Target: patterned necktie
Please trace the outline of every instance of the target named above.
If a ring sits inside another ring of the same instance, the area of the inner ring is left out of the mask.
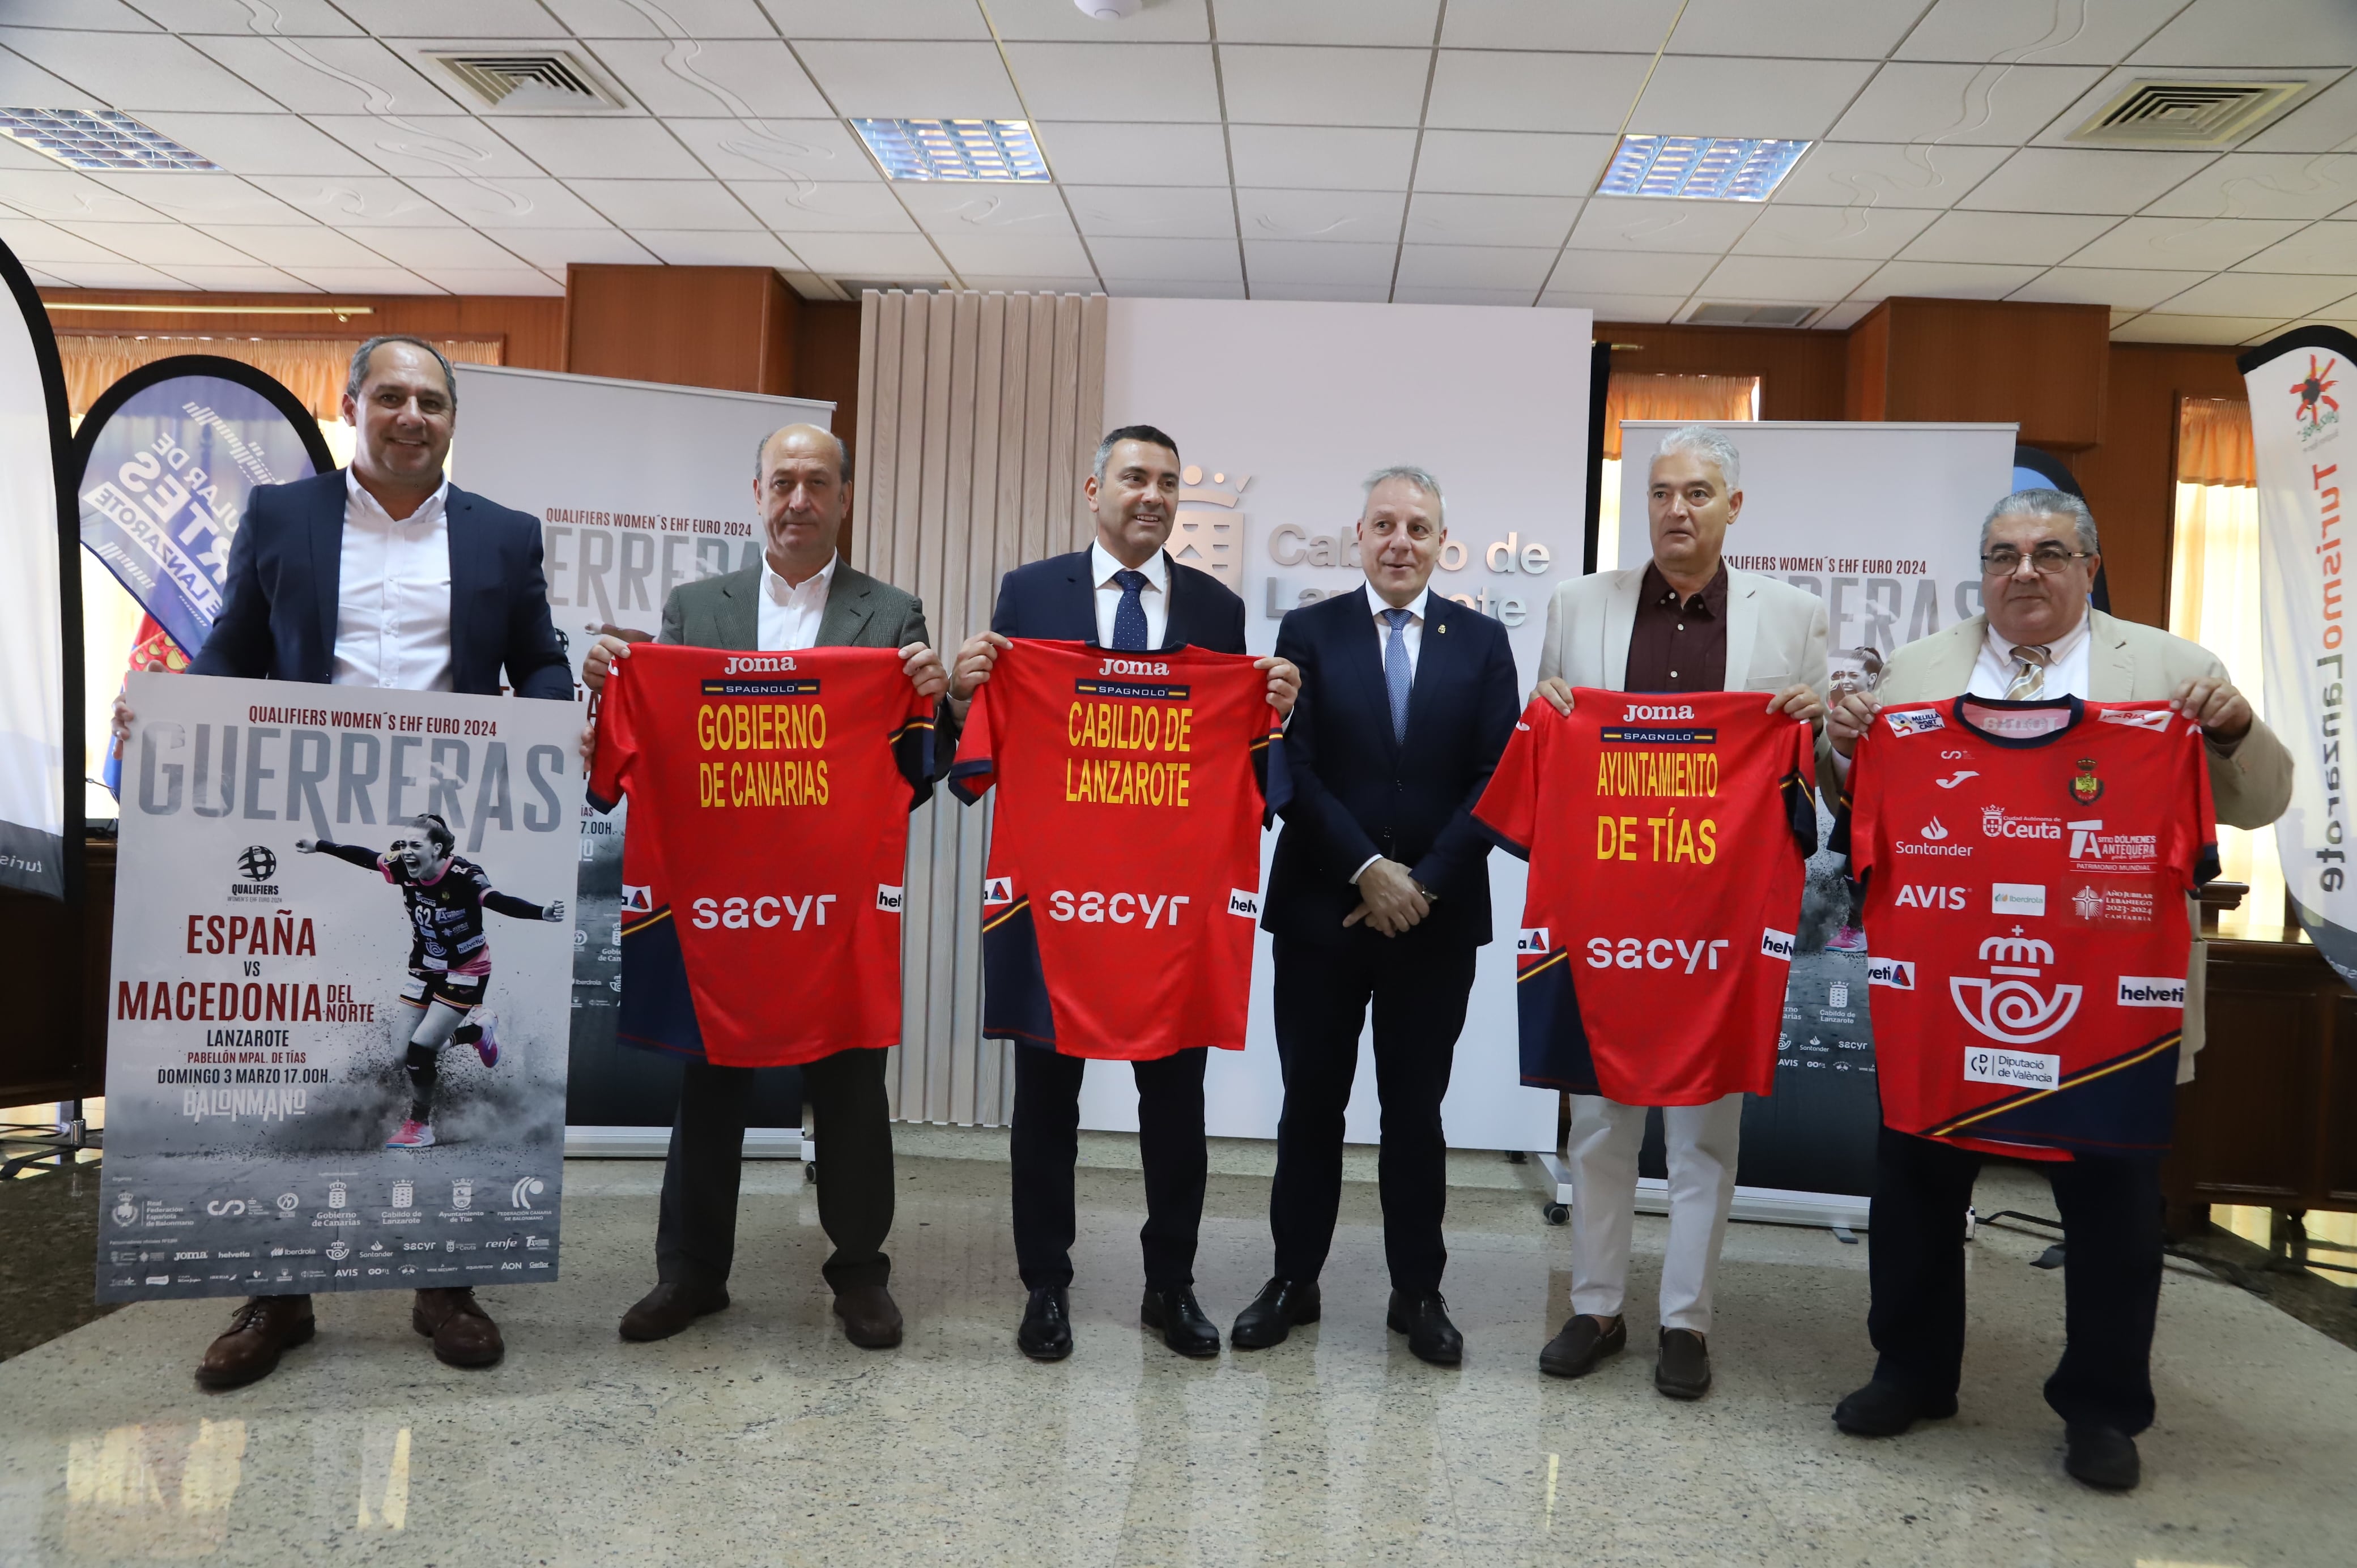
[[[2012,653],[2016,670],[2006,695],[2007,701],[2035,701],[2042,698],[2045,675],[2050,664],[2050,649],[2043,645],[2016,645]]]
[[[1404,634],[1412,613],[1405,608],[1387,608],[1380,613],[1391,628],[1383,656],[1384,674],[1395,741],[1404,744],[1412,683],[1412,672]]]
[[[1139,571],[1124,569],[1112,575],[1123,592],[1114,617],[1112,648],[1116,650],[1143,651],[1149,648],[1147,622],[1140,595],[1149,580]]]

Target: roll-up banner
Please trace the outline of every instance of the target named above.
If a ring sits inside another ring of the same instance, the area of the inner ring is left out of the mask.
[[[125,657],[133,668],[165,668],[194,659],[221,607],[231,542],[253,489],[310,477],[335,466],[316,418],[293,392],[260,369],[219,356],[186,354],[142,365],[115,382],[92,404],[73,438],[67,467],[77,499],[81,540],[141,607],[149,621]],[[110,756],[105,783],[118,785],[120,760]],[[149,647],[159,634],[180,657]],[[101,670],[91,676],[104,681],[123,672]]]
[[[754,483],[759,441],[775,428],[801,422],[831,428],[832,403],[466,363],[457,367],[461,417],[453,448],[453,478],[471,490],[541,519],[549,604],[576,674],[600,625],[653,636],[670,591],[682,583],[758,564],[762,552]],[[580,908],[574,954],[569,1111],[574,1153],[661,1154],[663,1136],[604,1130],[669,1128],[676,1103],[678,1067],[669,1059],[618,1043],[624,807],[608,817],[584,808],[579,819]],[[800,1127],[799,1072],[778,1068],[760,1074],[756,1127]]]
[[[576,708],[457,694],[142,673],[132,676],[118,876],[141,896],[117,899],[108,989],[108,1127],[96,1270],[99,1299],[127,1300],[546,1281],[556,1277],[579,779]]]
[[[2298,921],[2323,956],[2345,980],[2357,983],[2357,886],[2352,886],[2350,854],[2357,846],[2344,768],[2357,642],[2346,636],[2351,621],[2342,495],[2357,470],[2341,460],[2357,453],[2344,439],[2343,401],[2357,358],[2357,338],[2334,327],[2307,327],[2281,336],[2240,356],[2251,412],[2259,521],[2265,690],[2268,722],[2283,736],[2297,760],[2290,806],[2274,826],[2286,888]]]
[[[79,812],[72,844],[67,840],[67,721],[81,708],[79,595],[69,604],[61,589],[60,570],[70,551],[71,510],[62,506],[61,464],[68,424],[64,378],[48,317],[35,286],[12,252],[0,243],[0,277],[5,277],[13,305],[0,307],[0,548],[5,551],[9,568],[0,575],[0,621],[8,630],[9,658],[0,661],[0,886],[62,899],[69,894],[68,854],[79,855]]]
[[[1894,650],[1981,613],[1979,523],[1998,499],[2012,490],[2016,425],[1804,422],[1714,422],[1738,449],[1744,504],[1722,547],[1728,566],[1775,576],[1818,596],[1827,608],[1832,680],[1869,689]],[[1811,862],[1785,1005],[1772,1095],[1746,1100],[1738,1176],[1740,1188],[1860,1199],[1871,1190],[1879,1113],[1872,1042],[1868,939],[1855,928],[1845,861],[1822,848]],[[1651,459],[1676,422],[1624,421],[1618,564],[1640,566],[1651,557],[1647,492]],[[1658,1124],[1640,1156],[1645,1177],[1665,1174]],[[1820,845],[1830,840],[1831,816],[1820,804]]]

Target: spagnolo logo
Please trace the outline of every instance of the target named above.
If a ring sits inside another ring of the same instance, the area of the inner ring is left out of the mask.
[[[1108,658],[1103,660],[1100,674],[1103,676],[1136,677],[1141,676],[1166,677],[1171,672],[1168,663]]]
[[[2083,991],[2080,985],[2057,983],[2049,994],[2035,983],[2054,961],[2054,950],[2049,942],[2026,937],[2018,924],[2008,934],[1988,938],[1980,944],[1977,956],[1990,966],[1988,977],[1955,975],[1949,978],[1952,998],[1964,1020],[1981,1035],[2004,1044],[2027,1045],[2049,1038],[2065,1026],[2075,1015]]]
[[[1674,721],[1685,721],[1695,719],[1695,710],[1689,705],[1650,705],[1628,704],[1624,714],[1623,723]]]
[[[1215,471],[1208,474],[1200,465],[1189,464],[1181,469],[1180,506],[1175,516],[1169,547],[1175,560],[1211,575],[1232,591],[1240,592],[1245,514],[1237,509],[1253,476]]]
[[[731,656],[726,662],[723,673],[728,675],[760,673],[791,672],[796,669],[796,662],[791,655],[776,654]]]

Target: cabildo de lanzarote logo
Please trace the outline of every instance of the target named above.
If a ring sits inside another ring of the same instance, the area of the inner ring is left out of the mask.
[[[2312,446],[2328,428],[2338,424],[2338,403],[2329,393],[2337,381],[2330,376],[2337,365],[2337,358],[2328,359],[2319,366],[2317,355],[2310,353],[2308,374],[2289,389],[2297,400],[2296,417],[2304,448]]]

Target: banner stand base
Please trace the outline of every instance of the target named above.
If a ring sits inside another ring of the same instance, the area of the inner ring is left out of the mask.
[[[1862,1195],[1831,1194],[1739,1186],[1736,1187],[1729,1211],[1730,1219],[1752,1222],[1827,1228],[1844,1241],[1855,1241],[1850,1232],[1867,1229],[1869,1198]],[[1552,1224],[1566,1223],[1575,1196],[1568,1162],[1559,1154],[1544,1150],[1534,1155],[1551,1183],[1553,1196],[1546,1208],[1546,1217]],[[1639,1178],[1634,1206],[1638,1213],[1664,1214],[1668,1212],[1667,1183],[1663,1178]]]
[[[671,1129],[664,1127],[567,1125],[563,1150],[565,1158],[664,1159],[669,1150]],[[744,1140],[743,1158],[750,1159],[800,1160],[808,1165],[815,1160],[815,1140],[804,1130],[793,1128],[748,1128]]]

